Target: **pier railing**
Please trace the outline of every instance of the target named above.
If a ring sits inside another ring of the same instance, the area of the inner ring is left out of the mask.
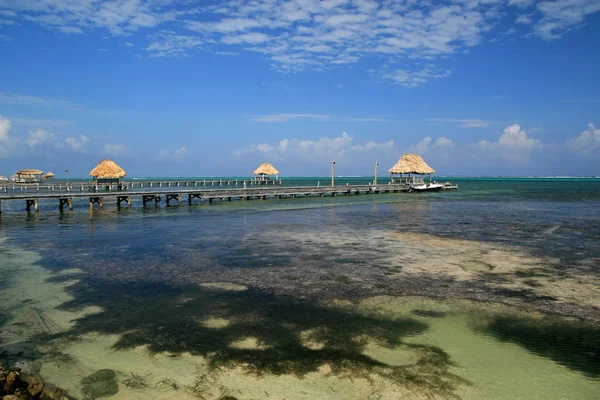
[[[133,190],[148,190],[149,188],[204,187],[239,187],[274,186],[283,184],[281,179],[275,180],[233,179],[209,179],[207,180],[168,180],[146,181],[128,181],[120,183],[106,184],[99,185],[92,182],[52,183],[21,184],[19,183],[6,182],[0,183],[0,193],[29,193],[33,192],[37,193],[78,192],[91,192]]]

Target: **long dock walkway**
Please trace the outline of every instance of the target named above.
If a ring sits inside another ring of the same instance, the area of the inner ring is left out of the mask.
[[[0,192],[5,194],[12,193],[17,193],[34,192],[38,193],[47,192],[53,193],[67,190],[73,192],[77,191],[82,192],[98,192],[107,189],[110,191],[122,190],[124,188],[137,189],[183,187],[253,187],[282,185],[281,179],[271,179],[267,180],[253,179],[205,179],[201,180],[142,180],[128,181],[120,183],[97,185],[92,182],[73,182],[69,183],[63,182],[22,183],[0,182]]]
[[[176,189],[128,192],[129,191],[110,191],[89,193],[73,192],[51,193],[40,193],[0,194],[0,214],[2,210],[2,202],[11,201],[24,201],[26,211],[39,211],[39,201],[58,200],[59,209],[63,211],[65,207],[72,211],[74,199],[89,199],[90,214],[96,204],[102,209],[106,199],[115,199],[118,207],[125,203],[130,207],[132,198],[141,198],[143,205],[151,204],[157,206],[163,201],[168,205],[175,202],[181,204],[185,198],[190,206],[195,199],[201,203],[217,201],[248,200],[255,199],[259,200],[318,196],[322,197],[329,196],[409,192],[410,185],[400,184],[388,184],[386,185],[355,185],[333,186],[305,186],[287,187],[281,186],[222,189]]]

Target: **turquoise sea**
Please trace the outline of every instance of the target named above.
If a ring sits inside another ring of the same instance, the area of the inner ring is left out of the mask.
[[[459,191],[415,194],[411,193],[181,205],[142,208],[141,201],[120,209],[108,202],[89,219],[87,200],[75,202],[75,211],[60,213],[54,201],[41,203],[39,213],[24,213],[24,204],[3,202],[0,226],[0,361],[19,365],[68,391],[72,398],[159,399],[597,399],[600,392],[600,178],[491,178],[433,177],[436,181],[459,183]],[[330,185],[330,177],[282,178],[284,186]],[[336,184],[367,184],[374,177],[336,177]],[[97,376],[101,384],[89,385]],[[379,178],[379,186],[390,180]]]

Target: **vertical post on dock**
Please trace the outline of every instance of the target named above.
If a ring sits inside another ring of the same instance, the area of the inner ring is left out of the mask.
[[[90,220],[93,220],[93,202],[91,197],[90,199],[89,206],[90,216]]]
[[[376,160],[375,164],[375,168],[374,181],[374,185],[377,185],[378,166],[379,164]]]
[[[332,187],[335,186],[334,175],[335,162],[336,161],[332,160],[331,165],[331,185]]]

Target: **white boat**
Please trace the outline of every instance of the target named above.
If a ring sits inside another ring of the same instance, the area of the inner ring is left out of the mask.
[[[444,189],[444,184],[436,183],[426,183],[414,186],[411,187],[411,191],[419,192],[432,191],[439,191]]]

